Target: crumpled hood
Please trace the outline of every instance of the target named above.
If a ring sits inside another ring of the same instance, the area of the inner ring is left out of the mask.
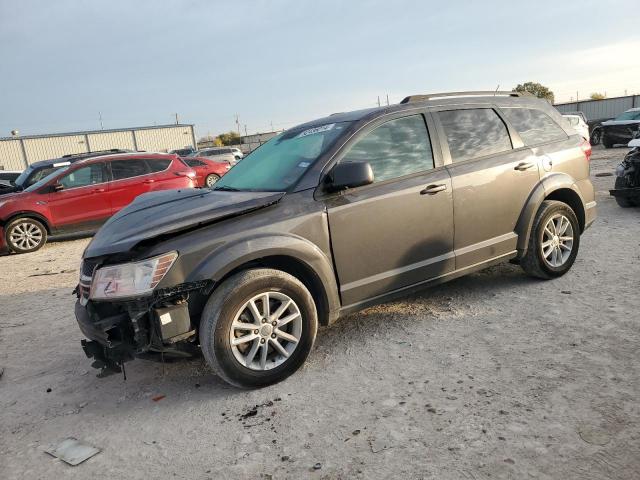
[[[88,258],[128,251],[139,242],[163,235],[175,233],[195,227],[211,223],[277,203],[285,194],[281,192],[234,192],[203,189],[184,189],[155,192],[141,195],[130,204],[108,220],[96,234],[82,256]]]

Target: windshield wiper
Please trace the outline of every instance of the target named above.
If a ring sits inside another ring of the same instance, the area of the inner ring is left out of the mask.
[[[221,186],[213,189],[216,191],[241,191],[238,189],[233,187],[227,186]]]

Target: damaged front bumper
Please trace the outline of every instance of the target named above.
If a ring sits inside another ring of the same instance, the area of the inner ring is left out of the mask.
[[[87,357],[94,359],[92,366],[100,370],[99,377],[122,371],[123,364],[135,358],[143,358],[153,360],[168,360],[193,356],[199,349],[196,343],[196,324],[192,319],[194,309],[190,307],[190,297],[193,301],[191,307],[198,304],[203,294],[209,290],[211,282],[204,281],[181,285],[156,292],[150,296],[123,301],[95,302],[84,296],[82,284],[76,289],[77,297],[75,308],[75,315],[80,329],[88,340],[81,340],[82,347]]]

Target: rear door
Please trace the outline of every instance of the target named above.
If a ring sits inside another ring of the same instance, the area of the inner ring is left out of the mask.
[[[129,159],[116,159],[108,162],[110,169],[112,180],[110,184],[109,196],[111,208],[113,214],[126,206],[130,203],[139,195],[149,192],[152,188],[155,181],[150,168],[144,158],[131,158]]]
[[[368,126],[340,155],[339,162],[364,161],[371,163],[374,174],[373,184],[330,195],[325,198],[330,226],[332,250],[340,284],[343,305],[352,305],[450,272],[454,269],[453,240],[453,207],[449,172],[442,166],[439,151],[432,146],[423,114],[415,114]]]
[[[73,170],[60,177],[58,182],[62,189],[48,194],[48,204],[56,229],[62,231],[81,231],[94,229],[108,218],[111,214],[111,208],[109,200],[109,185],[104,162],[87,165]]]
[[[443,151],[453,186],[454,225],[455,229],[454,248],[456,256],[456,269],[461,269],[490,259],[508,255],[516,251],[517,236],[514,230],[521,212],[531,192],[540,179],[537,158],[530,149],[524,146],[517,132],[511,130],[495,109],[486,106],[455,108],[443,107],[435,114],[443,142]]]

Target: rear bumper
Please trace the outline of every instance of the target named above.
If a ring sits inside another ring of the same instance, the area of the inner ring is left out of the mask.
[[[585,230],[590,227],[595,220],[597,216],[597,205],[595,201],[591,201],[593,202],[588,202],[585,206]]]

